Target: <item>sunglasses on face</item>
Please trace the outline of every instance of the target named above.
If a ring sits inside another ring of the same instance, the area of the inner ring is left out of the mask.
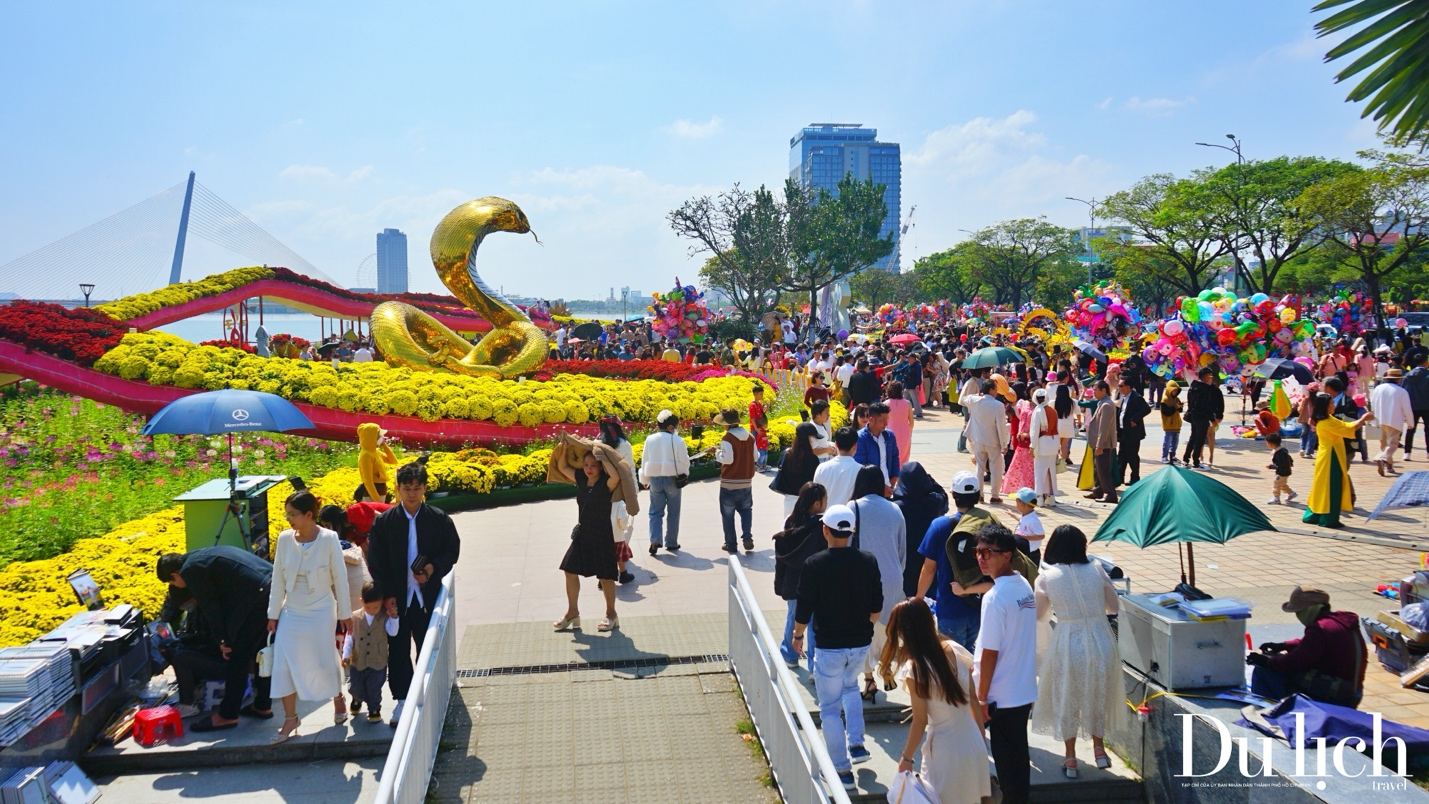
[[[989,559],[995,554],[1003,554],[1009,552],[1009,551],[998,550],[989,548],[976,548],[975,552],[978,559]]]

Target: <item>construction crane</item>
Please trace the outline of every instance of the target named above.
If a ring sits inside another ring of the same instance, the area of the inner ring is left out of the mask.
[[[901,263],[901,245],[904,238],[914,225],[914,216],[917,208],[916,204],[911,207],[908,215],[905,221],[899,230],[898,244],[897,249]]]

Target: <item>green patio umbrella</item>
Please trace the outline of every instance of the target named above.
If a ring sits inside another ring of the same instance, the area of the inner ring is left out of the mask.
[[[1187,582],[1185,562],[1191,563],[1189,584],[1195,586],[1193,542],[1221,543],[1250,532],[1276,530],[1259,509],[1230,487],[1201,473],[1171,465],[1150,475],[1129,487],[1124,493],[1116,510],[1103,522],[1092,541],[1122,541],[1142,548],[1160,544],[1179,543],[1186,543],[1186,559],[1182,565],[1182,582]]]
[[[965,369],[995,368],[1002,365],[1026,362],[1026,357],[1016,350],[1006,347],[986,347],[975,351],[962,361],[961,366]]]

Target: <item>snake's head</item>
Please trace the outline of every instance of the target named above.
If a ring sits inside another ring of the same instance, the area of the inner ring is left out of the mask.
[[[477,200],[471,203],[480,206],[490,229],[519,234],[531,233],[531,228],[527,216],[514,202],[500,197],[488,196]]]

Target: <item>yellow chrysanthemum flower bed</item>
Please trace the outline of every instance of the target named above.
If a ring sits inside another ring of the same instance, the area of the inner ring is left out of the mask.
[[[218,295],[253,282],[274,277],[276,272],[260,265],[235,269],[198,280],[168,285],[152,292],[133,295],[97,306],[99,310],[121,321],[136,318],[166,307],[187,303],[195,299]]]
[[[417,371],[377,362],[342,364],[335,370],[330,363],[258,357],[236,349],[196,345],[164,332],[131,333],[95,363],[93,368],[128,379],[195,389],[217,390],[224,388],[261,391],[323,407],[381,415],[390,414],[416,416],[426,421],[445,419],[489,420],[501,426],[588,422],[610,412],[627,421],[650,422],[661,409],[671,409],[684,421],[707,421],[726,405],[744,411],[752,398],[753,381],[746,377],[717,377],[698,382],[669,383],[653,380],[620,380],[565,373],[543,382],[503,380]],[[772,387],[766,386],[766,396],[773,398]]]

